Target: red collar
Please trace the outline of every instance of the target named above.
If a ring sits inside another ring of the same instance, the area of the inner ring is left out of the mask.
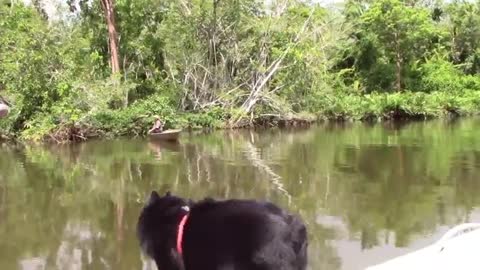
[[[184,215],[179,224],[177,234],[177,251],[181,256],[183,253],[182,243],[183,239],[184,227],[188,219],[189,214],[188,213]]]

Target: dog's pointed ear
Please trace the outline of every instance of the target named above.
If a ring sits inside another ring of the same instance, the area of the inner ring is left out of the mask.
[[[157,200],[161,198],[160,197],[159,195],[156,191],[152,191],[147,201],[147,205],[149,205],[153,203]]]
[[[165,194],[166,197],[170,197],[171,196],[171,192],[169,191],[168,190]]]

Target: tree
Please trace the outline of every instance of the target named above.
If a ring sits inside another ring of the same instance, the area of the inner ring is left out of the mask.
[[[109,42],[110,61],[112,73],[113,74],[119,73],[120,71],[119,55],[118,34],[115,18],[115,0],[100,0],[103,12],[104,12],[105,20],[107,25]]]
[[[374,43],[382,53],[383,52],[388,59],[395,64],[395,89],[401,92],[404,82],[403,74],[406,66],[410,64],[413,60],[423,56],[428,53],[437,32],[432,21],[430,13],[426,8],[406,5],[403,1],[397,0],[380,0],[374,2],[370,8],[362,15],[363,33],[373,33]]]
[[[451,57],[454,64],[462,64],[466,72],[470,74],[475,74],[480,72],[480,1],[477,5],[468,1],[456,0],[446,6],[445,10],[446,16],[447,26],[449,29],[449,36],[450,42],[449,46],[451,50]]]
[[[1,88],[5,88],[5,97],[14,104],[19,113],[14,115],[14,119],[10,119],[15,129],[21,128],[28,119],[42,111],[48,111],[54,102],[60,100],[60,95],[57,86],[59,75],[64,73],[63,66],[61,62],[59,48],[53,45],[59,40],[47,29],[47,23],[34,7],[28,7],[22,4],[13,4],[10,6],[0,5],[0,82]]]

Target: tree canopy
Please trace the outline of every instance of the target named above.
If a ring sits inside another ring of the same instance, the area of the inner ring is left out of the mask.
[[[10,116],[0,122],[2,135],[19,135],[25,138],[38,139],[50,138],[71,139],[104,134],[142,134],[154,114],[160,114],[170,126],[210,127],[219,125],[236,126],[253,123],[256,119],[308,114],[317,117],[362,119],[403,115],[427,117],[447,113],[475,113],[479,111],[480,67],[480,1],[348,0],[341,5],[325,6],[310,1],[290,0],[261,1],[257,0],[166,0],[102,0],[98,1],[68,0],[66,6],[59,5],[54,17],[44,1],[38,0],[27,6],[20,1],[3,1],[0,7],[0,95],[12,105]]]

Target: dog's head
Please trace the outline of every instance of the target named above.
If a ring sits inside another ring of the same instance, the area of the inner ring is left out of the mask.
[[[152,214],[157,218],[168,217],[172,215],[176,215],[179,211],[183,210],[184,211],[188,211],[189,202],[186,200],[180,197],[172,195],[170,191],[168,191],[161,197],[156,191],[152,191],[146,202],[144,206],[143,212],[148,212]]]
[[[137,226],[137,235],[140,241],[142,248],[148,255],[152,257],[154,253],[154,246],[166,244],[165,239],[172,237],[171,233],[176,231],[178,224],[179,217],[189,210],[188,202],[184,199],[173,195],[169,192],[167,192],[161,197],[156,191],[152,191],[141,211]]]
[[[174,252],[177,235],[177,231],[180,219],[189,211],[189,201],[177,196],[172,195],[170,192],[166,192],[162,197],[156,191],[152,191],[146,200],[140,215],[137,226],[137,236],[139,240],[142,251],[155,260],[159,269],[162,269],[159,263],[166,263],[167,260],[173,260],[177,264],[182,264],[178,254]],[[170,249],[173,253],[162,253]]]

